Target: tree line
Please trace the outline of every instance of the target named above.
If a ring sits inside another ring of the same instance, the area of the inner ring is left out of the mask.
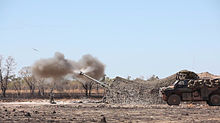
[[[17,93],[17,96],[20,96],[22,92],[23,92],[28,90],[31,96],[33,96],[37,93],[40,96],[44,96],[46,91],[51,91],[55,90],[56,91],[60,91],[60,92],[65,90],[69,91],[76,90],[76,89],[82,91],[87,97],[91,96],[92,92],[92,90],[96,90],[96,93],[100,93],[100,89],[102,94],[104,89],[95,83],[91,81],[89,81],[82,83],[78,81],[73,79],[74,80],[61,79],[53,85],[48,80],[44,78],[39,78],[37,79],[33,76],[32,71],[30,66],[22,67],[16,75],[15,72],[14,72],[16,68],[16,63],[14,58],[10,56],[5,59],[0,55],[0,81],[1,93],[2,97],[6,97],[7,93],[6,95],[7,90],[12,90]],[[110,78],[105,76],[99,81],[102,81],[109,84],[114,80]],[[153,75],[145,81],[151,81],[158,80],[158,76]],[[138,80],[144,81],[142,76],[142,78],[137,78],[133,81],[140,81]],[[127,80],[130,80],[131,76],[128,76]]]
[[[46,91],[50,90],[52,87],[51,83],[46,79],[42,78],[40,78],[36,79],[32,74],[31,67],[29,66],[24,67],[20,70],[19,71],[17,75],[15,74],[16,64],[15,60],[14,58],[10,56],[5,59],[0,54],[0,81],[1,93],[2,97],[6,97],[7,95],[7,90],[13,90],[19,97],[24,90],[28,90],[31,96],[35,96],[33,95],[37,94],[40,96],[44,96]],[[91,96],[92,92],[92,90],[96,90],[96,93],[99,93],[102,88],[98,85],[97,84],[90,81],[83,83],[81,83],[76,80],[71,80],[61,79],[54,85],[53,86],[53,90],[58,91],[70,90],[69,91],[76,89],[81,90],[85,95],[86,96]]]

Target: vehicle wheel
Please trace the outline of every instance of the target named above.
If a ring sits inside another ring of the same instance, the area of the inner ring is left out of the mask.
[[[206,101],[209,106],[213,106],[211,102],[209,101],[211,100],[208,100]]]
[[[179,105],[180,103],[180,96],[179,96],[175,94],[172,94],[174,95],[170,95],[168,98],[168,102],[167,100],[168,105]]]
[[[210,103],[214,106],[220,106],[220,95],[214,94],[216,95],[212,95],[210,98]]]

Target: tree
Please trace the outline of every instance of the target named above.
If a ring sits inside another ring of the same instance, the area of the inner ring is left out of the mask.
[[[43,78],[39,79],[37,79],[36,82],[37,82],[36,85],[38,89],[38,95],[40,96],[44,96],[45,92],[44,94],[45,88],[45,79]]]
[[[2,93],[3,98],[4,97],[6,97],[6,91],[8,88],[8,84],[11,80],[13,77],[13,71],[15,68],[16,63],[15,62],[14,57],[13,59],[10,55],[5,61],[5,65],[3,66],[2,67],[3,58],[4,57],[0,56],[0,81]]]
[[[20,96],[22,88],[23,83],[22,85],[22,80],[19,76],[18,78],[14,78],[13,81],[13,88],[17,91],[17,95]]]
[[[19,73],[24,81],[28,86],[30,91],[30,93],[33,97],[34,94],[36,81],[32,74],[31,67],[27,66],[29,67],[23,67],[19,72]]]
[[[130,80],[131,78],[131,76],[128,76],[127,79]]]
[[[84,83],[82,83],[82,86],[85,91],[85,95],[87,96],[91,96],[92,91],[93,87],[93,85],[97,84],[95,85],[97,85],[96,89],[97,89],[97,93],[99,88],[97,87],[101,85],[98,85],[99,84],[92,82],[94,81],[87,81]],[[99,81],[104,82],[105,82],[106,76],[107,75],[102,75],[104,76],[100,78]]]
[[[84,89],[86,97],[87,96],[91,96],[92,87],[94,83],[90,81],[86,81],[88,82],[82,83],[83,90]]]
[[[158,80],[160,78],[158,76],[154,75],[153,75],[148,79],[147,80],[147,81],[151,81]]]

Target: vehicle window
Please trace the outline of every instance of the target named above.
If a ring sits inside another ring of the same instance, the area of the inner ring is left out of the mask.
[[[188,85],[188,80],[184,80],[184,85]]]
[[[185,82],[183,81],[181,81],[177,84],[180,85],[185,85]]]

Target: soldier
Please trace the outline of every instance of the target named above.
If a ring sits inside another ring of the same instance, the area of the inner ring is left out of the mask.
[[[52,104],[56,104],[56,102],[54,100],[53,87],[50,92],[50,103]]]

